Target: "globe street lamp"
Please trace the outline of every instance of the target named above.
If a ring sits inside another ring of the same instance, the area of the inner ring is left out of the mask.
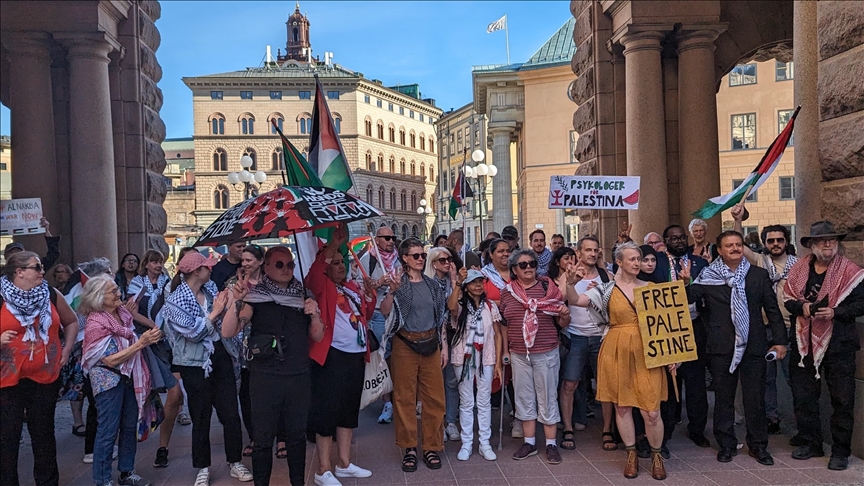
[[[474,168],[468,167],[465,168],[465,176],[471,179],[476,179],[478,191],[477,192],[480,196],[480,234],[485,235],[483,226],[485,215],[487,178],[494,178],[497,174],[498,170],[496,166],[489,164],[484,164],[485,154],[483,150],[478,149],[471,153],[471,158],[476,164]]]
[[[227,181],[235,188],[238,183],[242,183],[244,187],[244,200],[258,195],[258,189],[267,179],[267,174],[263,171],[258,171],[253,174],[249,170],[255,162],[249,155],[243,155],[240,160],[240,164],[243,169],[239,172],[230,172],[227,176]],[[253,181],[258,184],[257,187],[253,185]]]
[[[432,213],[433,211],[429,203],[425,198],[421,198],[419,202],[419,206],[416,210],[417,214],[423,216],[422,220],[423,230],[423,238],[426,239],[427,230],[426,217]]]

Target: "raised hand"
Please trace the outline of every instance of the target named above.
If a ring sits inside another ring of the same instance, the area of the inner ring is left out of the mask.
[[[244,273],[242,276],[239,276],[237,282],[231,287],[230,291],[232,295],[234,300],[238,301],[242,301],[248,294],[249,289],[248,286],[249,276]]]
[[[217,316],[222,314],[228,304],[229,298],[229,290],[224,290],[219,293],[213,303],[212,311],[210,316]]]
[[[689,259],[686,261],[681,263],[681,269],[678,273],[679,280],[684,280],[685,282],[689,282],[691,278],[691,271],[692,263]]]
[[[457,285],[461,286],[467,277],[467,272],[468,272],[467,268],[464,267],[459,270],[456,280]]]
[[[744,211],[744,207],[743,203],[739,203],[732,207],[730,211],[734,221],[740,221],[743,219]]]
[[[621,226],[618,236],[618,242],[623,243],[632,240],[630,236],[632,229],[632,224],[628,224],[628,222],[624,221]]]
[[[307,298],[304,302],[304,313],[308,315],[315,315],[319,313],[317,302],[311,298]]]
[[[338,225],[333,233],[331,239],[329,243],[334,248],[339,248],[348,241],[348,232],[347,225],[343,224]]]
[[[584,267],[581,262],[575,265],[571,264],[567,266],[567,285],[574,285],[583,279],[585,275],[585,271]]]

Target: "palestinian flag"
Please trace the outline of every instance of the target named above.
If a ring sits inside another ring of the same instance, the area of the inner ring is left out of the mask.
[[[355,238],[350,241],[348,245],[351,251],[356,253],[361,251],[364,247],[372,241],[372,237],[367,235],[363,235],[365,236],[360,236]]]
[[[770,176],[779,163],[793,132],[795,119],[800,110],[800,105],[792,115],[786,126],[772,143],[759,163],[756,167],[741,184],[730,193],[709,199],[702,208],[692,214],[698,218],[708,219],[742,202],[744,198],[758,189]]]
[[[67,286],[72,285],[70,291],[63,297],[73,310],[77,312],[80,305],[80,300],[83,289],[83,287],[90,278],[82,271],[78,268],[71,276]]]
[[[459,172],[456,183],[455,183],[451,197],[448,211],[451,218],[455,220],[460,207],[464,205],[466,199],[473,196],[473,192],[465,179],[464,172],[464,163],[462,168]]]
[[[348,164],[348,160],[336,130],[320,81],[316,75],[316,91],[312,119],[312,127],[310,138],[309,166],[314,169],[324,186],[346,192],[354,185],[353,178]]]

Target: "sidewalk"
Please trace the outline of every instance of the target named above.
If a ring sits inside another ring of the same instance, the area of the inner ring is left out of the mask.
[[[789,419],[784,416],[784,434],[771,437],[769,449],[776,461],[773,467],[763,466],[747,455],[746,445],[731,463],[717,463],[715,445],[710,429],[705,433],[712,443],[712,448],[700,449],[686,438],[686,423],[677,427],[669,446],[673,457],[666,462],[668,477],[663,483],[652,480],[648,471],[650,459],[642,459],[640,477],[629,481],[622,474],[626,456],[623,451],[606,452],[601,449],[600,436],[602,422],[599,417],[591,419],[587,430],[576,433],[576,451],[561,451],[563,462],[559,465],[546,465],[542,446],[539,455],[517,463],[511,457],[522,441],[510,438],[506,415],[503,447],[496,462],[487,462],[475,452],[467,463],[455,460],[460,443],[447,442],[441,470],[431,471],[420,460],[417,473],[401,472],[401,451],[395,446],[392,425],[378,425],[376,420],[379,409],[377,405],[361,411],[360,426],[356,431],[352,461],[374,472],[370,479],[343,480],[343,485],[472,485],[546,486],[555,485],[721,485],[816,485],[825,484],[864,485],[864,460],[852,457],[849,470],[839,472],[827,470],[828,457],[800,461],[792,460],[788,433]],[[160,486],[192,486],[197,471],[191,465],[191,426],[175,426],[170,449],[170,467],[156,470],[152,465],[158,443],[158,433],[138,446],[137,473]],[[60,402],[57,409],[58,459],[62,486],[88,486],[93,484],[90,465],[81,463],[84,439],[71,435],[71,416],[67,402]],[[211,486],[234,486],[241,484],[229,476],[222,448],[222,430],[214,414],[211,431],[212,459]],[[19,468],[22,486],[32,486],[32,454],[27,432],[22,446]],[[272,486],[288,485],[286,461],[274,459]],[[314,485],[311,464],[315,457],[314,448],[311,444],[307,450],[307,485]],[[499,411],[495,409],[492,443],[497,448]],[[738,428],[739,441],[743,441],[744,429]],[[244,463],[251,467],[250,458],[244,458]],[[544,441],[538,436],[537,444]]]

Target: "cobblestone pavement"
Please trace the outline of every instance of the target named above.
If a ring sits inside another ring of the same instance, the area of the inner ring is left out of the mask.
[[[496,462],[487,462],[475,451],[468,462],[456,461],[460,443],[447,442],[441,470],[428,470],[421,461],[417,473],[403,473],[400,468],[401,452],[394,444],[392,425],[380,425],[375,422],[380,408],[376,405],[361,411],[360,426],[356,431],[351,461],[373,471],[372,478],[343,480],[343,485],[472,485],[546,486],[555,485],[621,485],[634,486],[642,484],[687,485],[864,485],[864,460],[852,457],[849,470],[839,472],[827,470],[828,457],[797,461],[791,458],[792,447],[788,445],[791,418],[787,409],[783,414],[784,434],[771,437],[769,449],[776,461],[773,467],[763,466],[747,455],[746,446],[731,463],[717,463],[715,444],[709,428],[705,435],[712,440],[712,449],[697,448],[686,436],[686,423],[677,427],[669,446],[673,457],[665,463],[669,477],[662,483],[654,482],[647,469],[651,460],[643,459],[639,478],[630,481],[622,476],[625,459],[624,451],[605,452],[601,449],[600,434],[602,423],[599,417],[591,420],[587,429],[576,433],[576,451],[561,451],[563,462],[558,465],[547,465],[542,449],[539,455],[517,463],[511,457],[522,441],[510,438],[506,415],[503,447]],[[175,426],[170,449],[170,467],[156,470],[152,465],[158,443],[158,434],[138,446],[136,471],[155,485],[192,486],[197,472],[191,465],[191,426]],[[57,405],[56,429],[61,486],[92,485],[91,466],[82,462],[84,440],[71,434],[72,420],[68,403],[62,402]],[[211,430],[212,457],[211,486],[238,485],[237,481],[229,476],[222,446],[222,429],[214,414]],[[22,485],[32,486],[32,456],[29,439],[25,431],[19,466]],[[288,485],[286,462],[275,460],[271,486]],[[307,485],[314,485],[311,464],[315,460],[314,447],[310,445],[307,450]],[[492,444],[498,444],[498,410],[494,410]],[[743,441],[744,427],[738,427],[739,441]],[[244,463],[251,467],[250,458],[244,458]],[[538,445],[544,441],[538,435]]]

